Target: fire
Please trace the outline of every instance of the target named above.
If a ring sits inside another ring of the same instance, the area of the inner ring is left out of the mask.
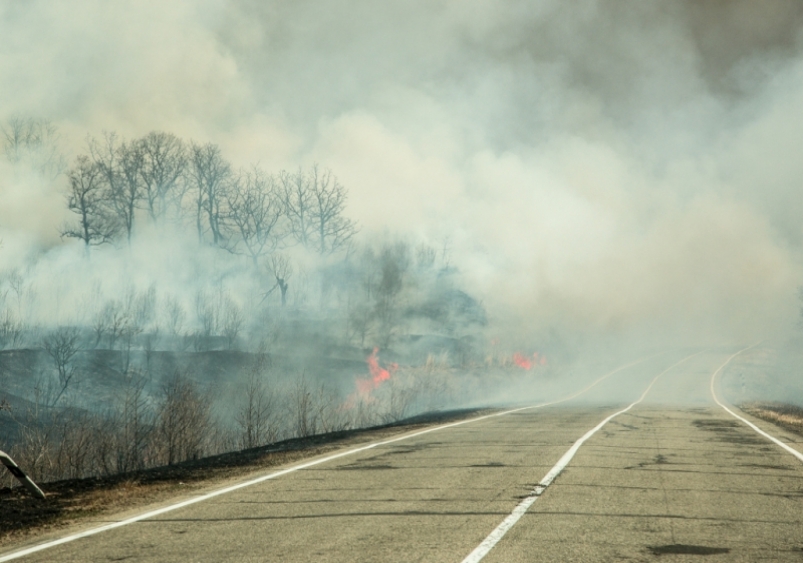
[[[364,399],[370,398],[371,391],[376,389],[385,381],[391,378],[391,375],[399,368],[396,363],[389,364],[387,369],[380,366],[378,356],[379,348],[375,347],[372,353],[365,359],[372,378],[364,379],[359,377],[356,381],[357,393]]]
[[[545,357],[536,352],[531,356],[526,356],[518,352],[513,354],[513,362],[522,369],[529,370],[538,365],[546,365],[547,361]]]
[[[529,357],[524,356],[520,353],[513,353],[513,361],[515,364],[523,369],[528,370],[532,368],[533,363]]]

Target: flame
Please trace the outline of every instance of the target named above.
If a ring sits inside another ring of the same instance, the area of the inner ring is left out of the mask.
[[[523,369],[527,370],[531,369],[533,364],[529,357],[524,356],[520,353],[513,353],[513,361],[515,364]]]
[[[372,352],[366,359],[371,378],[358,378],[355,382],[357,390],[357,394],[364,400],[370,400],[372,391],[376,389],[385,381],[390,379],[392,374],[398,369],[398,364],[394,363],[388,365],[387,369],[380,366],[378,356],[379,348],[375,347]]]
[[[539,365],[543,366],[546,365],[547,361],[545,357],[536,352],[531,356],[533,357],[526,356],[518,352],[513,354],[513,362],[519,367],[526,370],[530,370],[533,367]]]

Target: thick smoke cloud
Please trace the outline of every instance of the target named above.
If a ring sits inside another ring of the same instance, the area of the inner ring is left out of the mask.
[[[274,170],[318,162],[334,171],[350,192],[348,213],[362,225],[364,236],[383,231],[410,233],[450,252],[493,318],[523,339],[549,327],[578,332],[662,330],[686,341],[748,339],[790,327],[797,312],[793,302],[800,277],[803,160],[796,157],[803,138],[803,60],[800,33],[803,9],[794,1],[556,1],[321,2],[193,1],[115,3],[86,0],[78,2],[1,2],[0,12],[0,107],[4,113],[49,118],[61,131],[61,146],[70,158],[85,150],[84,137],[112,129],[129,138],[162,129],[187,138],[217,142],[237,165],[255,162]],[[55,227],[64,219],[63,178],[50,182],[5,167],[0,172],[0,222],[3,270],[30,256],[31,248],[60,245]]]

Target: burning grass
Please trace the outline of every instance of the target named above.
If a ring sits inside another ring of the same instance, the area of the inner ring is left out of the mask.
[[[762,402],[746,403],[740,406],[741,410],[755,417],[775,424],[787,430],[798,434],[803,435],[803,407],[791,404],[774,402],[770,403]]]
[[[369,441],[377,440],[431,425],[476,416],[480,410],[456,410],[416,416],[397,423],[366,429],[344,431],[286,440],[268,446],[224,454],[207,458],[110,477],[66,480],[48,483],[42,487],[46,494],[45,500],[36,500],[20,486],[0,488],[0,546],[6,547],[24,538],[77,523],[88,517],[132,509],[215,485],[223,480],[242,478],[247,475]]]

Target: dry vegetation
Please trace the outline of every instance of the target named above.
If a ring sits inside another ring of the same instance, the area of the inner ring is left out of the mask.
[[[790,404],[780,403],[769,403],[755,402],[745,404],[740,407],[743,411],[757,418],[770,422],[790,431],[803,435],[803,407]]]
[[[0,545],[8,544],[33,533],[66,526],[88,516],[116,512],[164,500],[171,495],[179,495],[214,485],[225,479],[235,479],[338,449],[384,438],[430,425],[480,415],[478,410],[461,410],[420,416],[398,423],[368,429],[333,432],[304,438],[295,438],[270,445],[167,466],[100,478],[76,479],[53,482],[43,487],[47,497],[44,501],[35,500],[22,487],[0,488],[0,500],[4,509],[0,513]]]

